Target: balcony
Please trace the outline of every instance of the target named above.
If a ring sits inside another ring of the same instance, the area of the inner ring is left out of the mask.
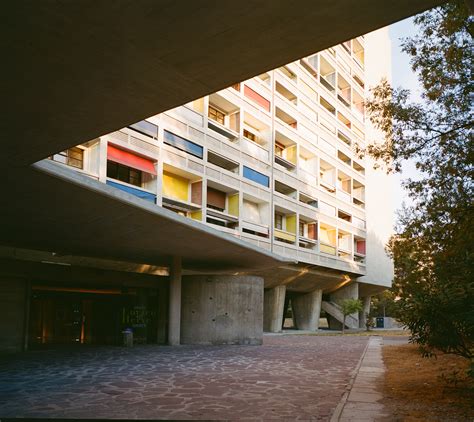
[[[365,56],[364,53],[364,48],[358,39],[354,39],[352,43],[352,54],[355,61],[363,70],[364,66]]]
[[[299,246],[308,249],[314,249],[317,244],[317,222],[308,220],[300,216],[299,223]]]
[[[239,192],[226,186],[208,180],[206,194],[206,221],[207,223],[233,229],[238,225],[239,219]]]
[[[352,181],[350,176],[346,174],[339,170],[338,170],[337,193],[336,197],[346,202],[350,202],[351,200],[351,183]]]
[[[345,254],[351,255],[352,254],[351,243],[351,234],[340,229],[339,228],[338,235],[338,252]]]
[[[300,193],[299,196],[299,201],[313,208],[318,209],[318,200],[307,195],[303,193]]]
[[[354,236],[354,261],[361,263],[365,263],[366,253],[366,240],[363,238],[356,236]]]
[[[298,102],[297,97],[294,93],[277,81],[276,84],[276,88],[275,88],[278,95],[286,101],[293,106],[297,106]]]
[[[297,218],[296,214],[289,210],[285,209],[281,207],[275,206],[274,223],[274,232],[273,232],[275,240],[291,244],[294,244],[296,241],[296,227]]]
[[[320,246],[319,248],[322,253],[333,255],[336,255],[336,228],[332,226],[325,224],[321,223],[319,232]]]
[[[353,169],[361,174],[361,175],[365,175],[365,168],[360,164],[355,161],[353,161],[352,165]]]
[[[337,80],[337,86],[338,90],[337,95],[338,100],[347,107],[350,108],[351,106],[351,87],[349,83],[339,74]]]
[[[330,93],[334,94],[336,90],[335,85],[336,87],[336,70],[325,58],[321,56],[320,59],[320,82]]]
[[[209,95],[208,118],[208,128],[218,133],[231,141],[238,139],[238,134],[240,131],[240,107],[217,93]]]
[[[156,203],[156,175],[155,162],[151,159],[140,156],[119,148],[109,143],[107,146],[107,184],[150,202]]]
[[[269,237],[270,210],[269,203],[244,193],[243,195],[242,214],[242,231],[249,234],[262,237]]]
[[[239,163],[229,159],[221,155],[208,150],[207,158],[207,162],[230,172],[237,174],[239,173]]]
[[[365,186],[361,183],[354,179],[353,182],[353,189],[352,193],[353,203],[358,206],[363,208],[365,203]]]
[[[177,168],[165,164],[162,179],[162,199],[164,207],[184,215],[193,217],[188,214],[202,209],[202,182],[200,178]],[[194,214],[194,218],[198,215]]]
[[[330,193],[334,193],[336,190],[336,168],[329,163],[321,159],[320,162],[320,179],[319,177],[320,186]]]
[[[293,117],[278,107],[276,107],[275,110],[275,114],[278,119],[289,127],[296,130],[297,128],[297,120]]]

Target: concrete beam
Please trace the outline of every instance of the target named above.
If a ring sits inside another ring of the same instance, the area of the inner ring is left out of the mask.
[[[284,315],[284,309],[286,289],[286,285],[281,285],[264,291],[264,320],[263,329],[267,332],[281,332]]]
[[[319,321],[321,310],[322,290],[318,289],[306,294],[294,296],[291,301],[294,321],[297,329],[303,330],[316,331],[319,327]]]
[[[2,52],[9,60],[9,65],[2,68],[2,95],[9,100],[2,113],[0,158],[3,166],[25,165],[57,152],[198,98],[287,63],[402,19],[441,3],[441,0],[400,0],[381,4],[380,0],[334,0],[330,2],[271,0],[250,0],[243,2],[205,0],[193,1],[146,0],[113,2],[92,0],[74,1],[44,1],[16,0],[3,3],[2,10],[7,19],[1,25]]]
[[[47,159],[30,167],[9,172],[4,181],[2,195],[12,200],[6,206],[0,206],[0,244],[18,248],[55,252],[56,256],[65,255],[74,255],[153,265],[168,265],[172,256],[180,255],[184,269],[213,273],[231,273],[275,267],[289,261],[263,249],[222,232],[92,179]],[[35,204],[34,212],[31,211],[31,203]],[[60,227],[69,227],[66,233]]]

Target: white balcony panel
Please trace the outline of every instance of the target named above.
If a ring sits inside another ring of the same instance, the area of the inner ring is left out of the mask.
[[[204,119],[203,115],[185,106],[181,106],[172,110],[172,113],[177,116],[179,116],[185,120],[185,121],[190,122],[198,126],[202,127],[204,124]]]
[[[242,151],[243,151],[249,154],[253,157],[258,159],[262,161],[268,162],[269,160],[269,151],[263,147],[259,145],[254,142],[242,138],[240,142]]]
[[[336,197],[341,200],[345,202],[349,202],[350,204],[351,199],[351,195],[348,193],[342,190],[338,189],[336,193]]]

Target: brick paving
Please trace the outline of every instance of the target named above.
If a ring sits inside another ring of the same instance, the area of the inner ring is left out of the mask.
[[[128,349],[115,347],[98,347],[73,350],[39,351],[0,358],[0,417],[81,418],[264,420],[272,419],[289,420],[329,420],[347,389],[368,341],[368,337],[360,337],[285,335],[265,337],[263,346],[141,346]]]

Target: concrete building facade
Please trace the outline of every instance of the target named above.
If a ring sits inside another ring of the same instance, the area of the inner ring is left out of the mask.
[[[286,316],[292,315],[294,326],[299,329],[316,331],[323,311],[331,328],[341,327],[342,315],[338,302],[345,297],[361,298],[367,306],[371,294],[390,286],[393,270],[390,260],[385,256],[384,247],[392,228],[391,181],[382,172],[373,170],[370,162],[354,153],[356,145],[364,146],[377,136],[364,114],[364,103],[369,87],[384,77],[390,78],[390,42],[385,28],[270,71],[184,105],[53,155],[41,165],[69,172],[71,177],[85,177],[134,198],[137,203],[159,207],[253,245],[255,250],[282,256],[280,264],[270,268],[239,270],[231,275],[217,271],[182,270],[179,261],[168,266],[138,264],[3,248],[0,256],[5,262],[2,283],[15,285],[16,298],[7,302],[12,309],[19,309],[14,300],[24,303],[25,314],[2,348],[14,350],[54,343],[120,343],[123,329],[133,327],[136,342],[147,343],[260,344],[263,331],[280,332]],[[362,313],[348,318],[347,325],[351,328],[362,326],[364,317]],[[122,224],[116,229],[132,233],[134,228]],[[25,284],[11,281],[21,273]],[[18,269],[20,256],[27,257]],[[107,220],[107,214],[96,218]]]

